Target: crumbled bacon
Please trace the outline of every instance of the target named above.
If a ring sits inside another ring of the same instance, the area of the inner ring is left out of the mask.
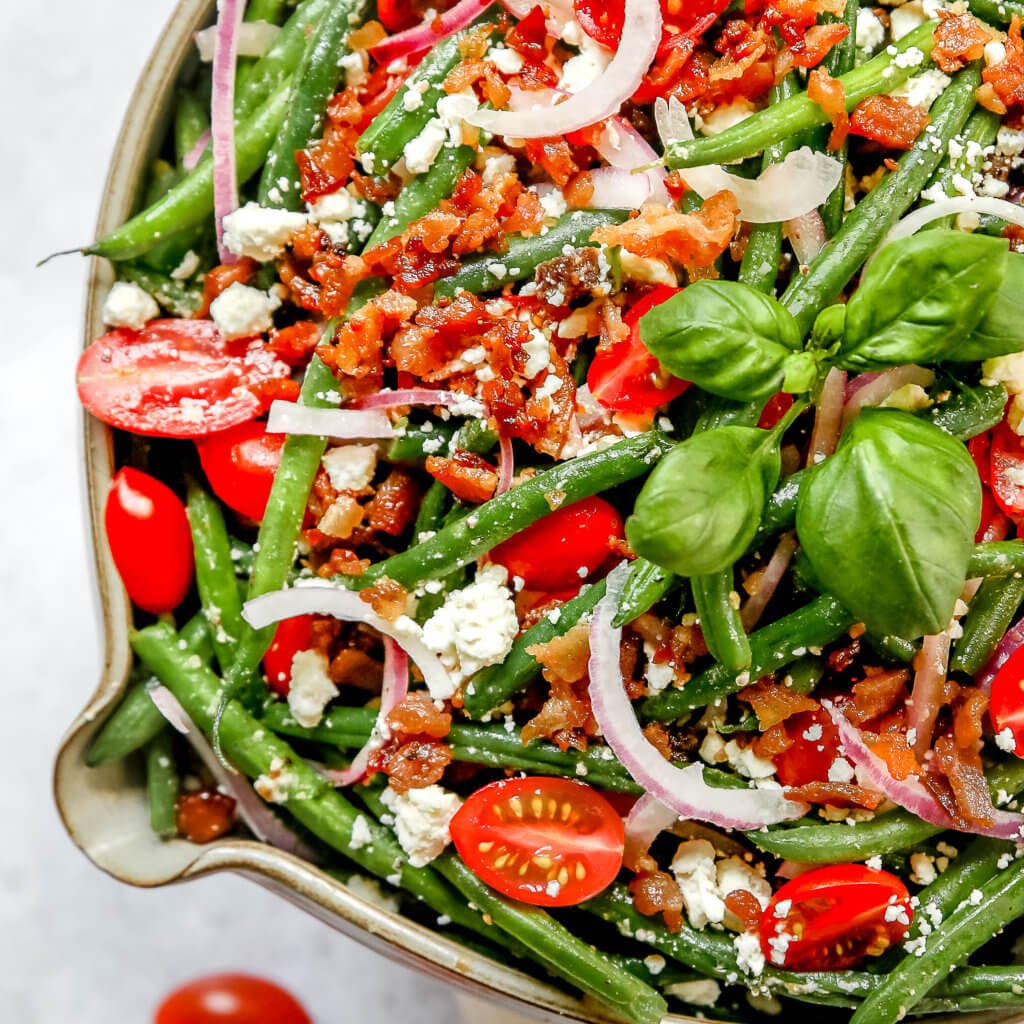
[[[850,118],[849,131],[853,134],[870,139],[890,148],[905,150],[910,148],[930,121],[929,113],[925,108],[913,105],[905,98],[883,94],[869,97],[858,103]]]
[[[349,647],[341,650],[330,660],[328,674],[333,682],[339,686],[348,686],[357,689],[376,693],[380,691],[383,673],[380,661],[361,650]]]
[[[521,735],[524,744],[535,738],[549,738],[564,750],[571,746],[581,750],[586,750],[588,737],[594,734],[596,727],[587,693],[586,676],[589,653],[589,631],[586,625],[578,624],[564,634],[544,643],[531,646],[526,650],[541,664],[544,677],[550,687],[550,693],[537,715],[523,727]]]
[[[419,496],[419,487],[410,472],[400,467],[395,467],[378,487],[374,496],[367,506],[367,518],[371,529],[395,536],[400,535],[411,524],[416,514]]]
[[[1021,36],[1021,17],[1014,14],[1004,43],[1006,54],[1002,61],[983,69],[982,74],[983,84],[977,92],[978,102],[998,114],[1005,114],[1009,108],[1024,105],[1024,41]]]
[[[849,119],[846,109],[845,87],[839,79],[832,78],[824,68],[818,67],[808,77],[807,94],[809,99],[819,105],[832,122],[832,130],[828,143],[828,148],[833,151],[839,149],[845,140],[849,130]]]
[[[727,894],[724,900],[726,909],[738,919],[742,931],[757,932],[763,912],[759,901],[753,893],[745,889],[737,889]]]
[[[427,473],[447,487],[455,496],[464,501],[476,504],[489,500],[494,494],[498,483],[497,469],[480,456],[461,449],[456,449],[450,456],[444,457],[433,455],[427,457],[425,466]]]
[[[864,733],[864,739],[870,749],[885,762],[891,775],[901,782],[911,776],[921,774],[921,766],[907,741],[905,731],[887,731],[880,734]]]
[[[845,39],[849,32],[848,28],[842,23],[813,25],[805,29],[797,28],[787,30],[784,26],[779,32],[789,45],[789,52],[792,56],[792,64],[798,67],[808,69],[816,67],[838,43]]]
[[[479,83],[481,87],[482,97],[496,109],[504,109],[508,104],[512,93],[493,64],[480,59],[465,60],[455,66],[444,81],[444,89],[449,94],[459,93]]]
[[[821,781],[816,781],[788,789],[786,794],[789,799],[811,803],[839,807],[858,807],[874,811],[883,800],[881,794],[852,783],[845,783]]]
[[[607,294],[608,286],[601,264],[599,250],[592,247],[575,248],[538,266],[535,273],[537,296],[553,306],[565,306],[596,293],[600,289]]]
[[[406,612],[408,601],[408,592],[400,583],[387,577],[383,576],[366,589],[360,591],[359,598],[370,606],[374,612],[389,622],[393,622]]]
[[[354,552],[347,548],[337,547],[331,550],[328,560],[317,569],[317,575],[326,579],[336,575],[353,576],[362,575],[371,564],[371,559],[361,558]]]
[[[322,331],[321,325],[305,319],[282,329],[274,329],[270,331],[267,347],[284,362],[293,367],[305,365],[319,342]]]
[[[796,692],[769,679],[764,679],[744,689],[738,694],[739,699],[751,705],[762,730],[768,729],[797,713],[818,710],[819,704],[814,699]]]
[[[629,888],[636,910],[641,914],[649,917],[660,913],[669,931],[677,932],[681,930],[683,922],[682,912],[683,904],[682,894],[678,884],[673,877],[666,872],[655,870],[638,874],[630,881]]]
[[[709,79],[712,85],[741,78],[757,64],[773,45],[770,32],[743,19],[732,19],[726,23],[722,33],[715,45],[715,49],[723,55],[709,69]],[[751,92],[745,90],[745,94],[750,96]]]
[[[994,821],[994,810],[978,751],[967,751],[958,747],[951,736],[940,736],[933,746],[932,768],[947,781],[956,806],[954,816],[972,825],[991,826]],[[937,797],[941,791],[937,786],[930,785]],[[932,772],[924,780],[929,784]]]
[[[932,59],[944,73],[950,74],[960,69],[968,63],[982,58],[985,44],[993,38],[992,32],[970,13],[952,14],[941,9],[938,13],[941,21],[934,34],[934,43],[932,51]]]
[[[259,264],[248,257],[243,257],[235,263],[228,265],[217,265],[206,272],[203,284],[203,300],[193,317],[200,319],[208,318],[210,306],[215,299],[234,283],[247,284],[259,269]]]
[[[582,169],[575,161],[572,147],[564,137],[528,139],[525,145],[527,157],[533,164],[540,166],[559,188],[564,188],[572,177]]]
[[[389,745],[376,753],[371,759],[371,769],[383,772],[388,775],[391,788],[400,794],[414,788],[424,788],[440,781],[452,758],[451,749],[444,743],[427,737],[412,739],[397,746]]]
[[[387,715],[388,728],[394,733],[403,736],[421,736],[436,739],[443,739],[449,734],[452,722],[452,715],[447,711],[438,709],[434,700],[426,693],[419,692],[410,694]]]
[[[983,732],[983,718],[989,706],[989,695],[979,688],[966,686],[961,688],[954,705],[953,718],[953,735],[958,747],[965,750],[975,748],[982,738]]]
[[[898,669],[870,675],[852,687],[853,703],[846,711],[848,717],[856,725],[860,726],[890,712],[896,707],[902,705],[906,698],[906,686],[910,679],[910,671],[905,669]]]

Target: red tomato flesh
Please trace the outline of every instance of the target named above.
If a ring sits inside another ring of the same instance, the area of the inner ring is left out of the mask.
[[[550,907],[575,905],[599,893],[613,881],[621,868],[624,843],[624,822],[601,793],[576,780],[540,777],[527,777],[494,782],[472,793],[449,824],[452,839],[462,859],[477,876],[502,894],[533,905]]]
[[[809,871],[785,883],[775,894],[762,915],[760,933],[762,951],[769,963],[795,971],[843,970],[856,966],[869,956],[878,956],[905,937],[913,917],[909,893],[901,880],[887,872],[851,864],[828,866]]]
[[[772,758],[779,780],[783,785],[796,787],[819,781],[827,781],[829,769],[838,755],[838,732],[829,715],[824,710],[800,712],[789,717],[782,724],[791,745]]]
[[[105,527],[110,551],[119,574],[132,601],[146,611],[156,614],[172,611],[182,602],[190,586],[193,574],[193,548],[190,530],[183,502],[164,483],[134,468],[124,467],[115,475],[108,493],[105,509]]]
[[[1014,752],[1019,757],[1024,757],[1024,647],[1019,647],[1000,668],[992,684],[989,711],[993,726],[997,735],[1009,728],[1015,745]]]
[[[1018,519],[1024,516],[1024,446],[1021,439],[1005,421],[993,428],[989,453],[990,479],[991,491],[996,503],[1003,512],[1012,519]],[[975,449],[976,463],[979,456]]]
[[[262,520],[280,460],[285,438],[283,434],[266,434],[266,424],[261,421],[251,421],[225,431],[218,432],[196,442],[203,469],[216,496],[235,511],[248,518],[257,521]]]
[[[578,584],[604,564],[613,550],[613,543],[623,538],[623,524],[618,512],[605,499],[591,497],[556,510],[493,549],[489,556],[492,561],[505,567],[511,577],[521,577],[528,589],[556,591]]]
[[[649,310],[677,293],[681,289],[658,285],[630,307],[622,320],[631,330],[628,338],[596,353],[588,369],[587,382],[590,391],[601,405],[614,411],[637,413],[648,412],[676,398],[689,387],[689,383],[666,373],[657,360],[646,348],[640,339],[639,320]]]
[[[264,670],[270,687],[285,698],[289,694],[293,659],[297,653],[310,649],[313,645],[312,628],[316,618],[314,615],[302,615],[282,620],[277,626],[274,638],[263,659]]]
[[[117,329],[95,341],[81,356],[77,371],[78,394],[88,412],[113,427],[143,435],[182,438],[201,437],[251,420],[261,414],[263,406],[257,391],[269,381],[288,377],[291,369],[258,339],[224,340],[212,320],[155,320],[140,331]]]
[[[217,974],[191,981],[170,994],[157,1009],[154,1024],[312,1024],[311,1018],[297,1000],[281,987],[265,979],[243,974]]]

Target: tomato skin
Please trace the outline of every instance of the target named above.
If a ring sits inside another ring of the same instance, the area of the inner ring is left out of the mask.
[[[591,497],[558,509],[492,549],[489,556],[492,561],[505,567],[511,577],[520,577],[528,589],[558,591],[576,585],[603,565],[612,551],[612,542],[623,537],[623,524],[618,512],[606,501],[598,497]]]
[[[624,0],[573,0],[573,8],[580,25],[588,36],[603,46],[610,48],[616,48],[620,40],[624,23]]]
[[[829,769],[837,756],[839,741],[838,732],[830,716],[823,710],[797,712],[782,723],[787,736],[792,742],[788,748],[772,758],[781,785],[797,787],[818,781],[827,781]],[[819,727],[821,731],[819,739],[808,739],[805,734],[810,731],[813,736]]]
[[[313,625],[316,620],[315,615],[301,615],[279,621],[273,640],[263,659],[263,664],[269,686],[283,697],[287,697],[290,690],[292,664],[295,654],[310,649],[313,645]]]
[[[417,24],[421,19],[411,0],[378,0],[377,9],[377,17],[389,32],[400,32]]]
[[[215,434],[196,442],[202,467],[214,492],[221,501],[240,514],[255,521],[262,520],[280,460],[285,438],[284,434],[267,434],[265,422],[252,421]]]
[[[196,438],[252,420],[264,410],[257,390],[269,381],[288,377],[291,369],[255,338],[224,340],[214,322],[205,320],[166,319],[149,322],[142,330],[117,329],[98,339],[83,352],[77,367],[78,394],[83,405],[93,416],[114,427],[146,436]]]
[[[527,777],[496,781],[472,793],[449,824],[452,839],[462,859],[479,878],[508,897],[537,906],[572,906],[591,898],[612,883],[621,868],[624,844],[624,821],[600,792],[577,780],[543,777]],[[524,864],[530,865],[524,875],[519,872]]]
[[[154,1024],[312,1024],[312,1020],[298,1001],[281,987],[265,979],[243,974],[218,974],[196,979],[187,983],[168,995],[157,1010]]]
[[[1024,468],[1024,446],[1021,439],[1004,420],[992,430],[989,454],[989,481],[994,499],[999,508],[1012,519],[1024,518],[1024,486],[1015,481]],[[979,465],[980,473],[983,466]]]
[[[105,506],[105,528],[112,557],[131,600],[145,611],[156,614],[172,611],[182,602],[192,581],[194,565],[191,533],[183,503],[171,489],[150,475],[130,467],[124,467],[113,477]]]
[[[639,320],[647,312],[682,289],[658,285],[631,306],[623,318],[624,324],[630,328],[630,337],[596,354],[588,369],[587,380],[588,388],[600,404],[606,408],[621,412],[638,413],[648,412],[679,396],[689,387],[689,382],[666,374],[655,357],[647,350],[640,338]]]
[[[913,917],[909,893],[900,879],[887,872],[853,864],[825,866],[806,872],[787,882],[775,893],[762,915],[760,929],[762,951],[769,963],[797,971],[846,969],[861,963],[867,956],[880,954],[905,937]]]
[[[996,735],[1009,728],[1015,742],[1015,755],[1024,758],[1024,647],[1019,647],[1001,667],[992,683],[989,712]]]

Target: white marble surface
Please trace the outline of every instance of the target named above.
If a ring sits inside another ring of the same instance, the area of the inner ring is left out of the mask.
[[[447,989],[363,949],[247,882],[223,876],[170,890],[146,892],[123,887],[95,870],[75,851],[60,828],[49,794],[51,760],[63,729],[95,685],[100,657],[80,495],[78,415],[72,371],[79,347],[85,261],[72,256],[36,270],[38,257],[90,239],[106,163],[124,107],[149,47],[172,8],[174,0],[51,0],[45,3],[4,1],[0,23],[0,120],[6,137],[0,148],[0,310],[0,442],[4,493],[0,503],[0,596],[5,657],[0,675],[3,711],[0,715],[0,1019],[19,1024],[147,1024],[160,995],[187,977],[210,971],[244,969],[275,977],[301,997],[319,1024],[451,1021],[456,1011]]]

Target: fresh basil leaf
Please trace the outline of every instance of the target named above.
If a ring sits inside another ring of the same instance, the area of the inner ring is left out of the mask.
[[[846,431],[835,454],[813,469],[800,488],[797,510],[797,533],[816,580],[872,631],[911,640],[941,631],[948,625],[963,585],[981,509],[981,490],[977,470],[964,445],[937,427],[904,411],[866,408]]]
[[[1024,351],[1024,318],[1021,314],[1021,298],[1024,294],[1024,255],[1012,252],[1006,255],[1005,273],[1002,283],[987,311],[970,336],[956,344],[946,353],[945,358],[957,362],[973,362]]]
[[[795,318],[776,300],[741,282],[701,280],[651,310],[640,319],[640,337],[646,347],[670,372],[718,396],[745,402],[767,399],[778,390],[784,377],[786,360],[801,347],[801,334]]]
[[[936,230],[901,239],[886,246],[864,274],[859,287],[847,303],[844,332],[837,360],[842,367],[860,371],[910,363],[932,363],[959,356],[964,340],[979,325],[1000,288],[1006,275],[1008,249],[1006,240],[949,230]]]
[[[757,529],[768,497],[772,492],[780,475],[779,434],[749,427],[725,426],[697,435],[678,445],[658,463],[638,496],[633,515],[627,520],[626,535],[634,551],[653,563],[686,577],[707,575],[728,568],[746,551]]]

